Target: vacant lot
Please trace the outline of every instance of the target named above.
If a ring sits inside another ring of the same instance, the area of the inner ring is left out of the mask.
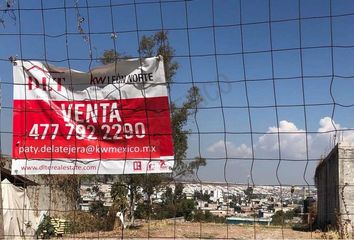
[[[123,237],[125,239],[142,239],[146,238],[153,239],[235,239],[297,239],[311,239],[321,238],[321,233],[316,232],[305,232],[293,231],[292,229],[284,227],[285,228],[271,226],[249,225],[229,225],[225,224],[203,223],[180,222],[168,221],[151,221],[148,223],[141,223],[140,226],[134,229],[117,229],[114,231],[109,232],[83,233],[66,237],[71,238],[77,238],[108,239],[112,238],[119,239]]]

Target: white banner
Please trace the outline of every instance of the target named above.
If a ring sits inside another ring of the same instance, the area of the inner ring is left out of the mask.
[[[120,174],[143,173],[161,173],[170,172],[173,165],[173,149],[171,125],[169,107],[163,62],[162,57],[154,57],[141,60],[137,59],[125,60],[96,68],[86,73],[71,69],[58,67],[35,61],[16,61],[14,72],[13,155],[12,174]]]

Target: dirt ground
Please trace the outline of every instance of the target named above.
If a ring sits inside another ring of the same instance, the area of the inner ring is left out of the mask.
[[[143,223],[138,227],[134,229],[119,229],[109,232],[82,233],[76,235],[66,236],[65,239],[148,239],[146,238],[153,239],[320,239],[324,236],[319,232],[305,232],[295,231],[287,227],[282,228],[280,227],[255,225],[234,225],[226,224],[204,223],[178,222],[165,221],[151,221],[148,223]]]

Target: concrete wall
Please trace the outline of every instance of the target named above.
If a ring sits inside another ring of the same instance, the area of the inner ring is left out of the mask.
[[[41,175],[14,176],[11,176],[11,157],[2,155],[1,157],[1,161],[4,165],[2,169],[2,178],[6,178],[14,184],[21,187],[25,188],[30,201],[31,208],[35,210],[35,214],[38,214],[42,211],[46,211],[52,216],[56,216],[60,217],[65,215],[76,209],[76,204],[75,200],[57,186],[50,187]],[[5,172],[8,175],[4,175]],[[31,185],[33,184],[39,184],[37,185]]]
[[[352,231],[352,227],[354,224],[354,146],[349,146],[339,145],[338,151],[339,153],[339,203],[341,211],[340,210],[340,215],[342,226],[342,228],[350,228],[350,231]],[[348,226],[343,226],[347,224]]]
[[[70,195],[58,187],[60,186],[54,185],[50,186],[46,180],[40,175],[30,175],[26,177],[39,185],[31,186],[27,186],[26,188],[28,196],[30,200],[31,207],[39,212],[42,211],[47,211],[50,216],[61,217],[75,210],[76,206],[76,203]]]
[[[64,192],[58,189],[51,188],[48,186],[42,185],[37,186],[31,186],[27,187],[27,193],[30,200],[31,207],[39,212],[42,211],[47,211],[52,216],[56,216],[60,217],[65,215],[69,213],[75,209],[75,202],[69,199]]]
[[[318,190],[317,211],[317,222],[322,229],[327,229],[331,228],[339,230],[343,229],[344,225],[351,226],[354,222],[354,146],[347,145],[339,143],[324,160],[320,162],[316,170],[315,179]]]
[[[337,217],[337,211],[339,211],[339,203],[338,186],[339,182],[338,169],[338,147],[336,146],[331,152],[318,166],[316,170],[316,174],[315,179],[317,187],[317,220],[319,225],[323,230],[330,226],[336,227]]]

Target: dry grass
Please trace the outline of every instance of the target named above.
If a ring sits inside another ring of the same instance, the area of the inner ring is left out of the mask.
[[[109,232],[99,232],[83,233],[72,236],[66,236],[66,239],[109,239],[113,238],[118,239],[122,238],[127,239],[142,239],[146,238],[153,239],[256,239],[323,239],[323,235],[319,232],[303,232],[295,231],[289,228],[285,228],[269,226],[255,225],[233,225],[209,223],[176,222],[164,220],[162,221],[152,221],[143,223],[138,227],[130,229],[119,229]]]

